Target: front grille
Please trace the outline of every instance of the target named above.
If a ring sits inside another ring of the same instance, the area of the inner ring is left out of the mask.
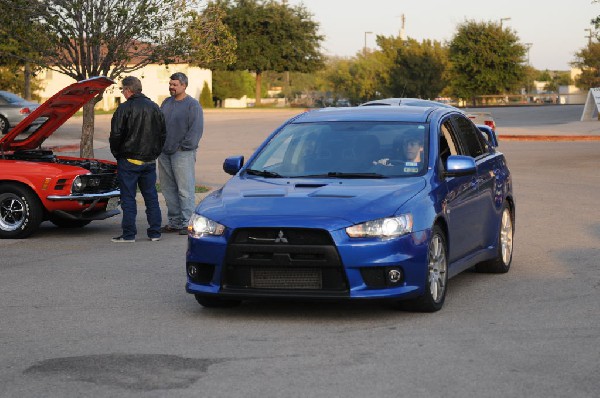
[[[292,228],[253,228],[236,230],[228,245],[223,272],[223,289],[271,290],[290,291],[307,290],[321,292],[348,292],[348,285],[344,270],[335,246],[328,232],[323,230]]]
[[[100,193],[109,192],[118,189],[117,173],[107,173],[103,174],[97,174],[85,175],[79,176],[86,184],[84,189],[77,193],[83,193],[87,194],[94,193]]]
[[[298,269],[286,268],[251,267],[251,287],[255,288],[276,289],[322,289],[322,273],[320,269],[312,268],[300,268]]]

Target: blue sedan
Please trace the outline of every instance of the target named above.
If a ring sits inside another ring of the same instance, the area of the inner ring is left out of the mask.
[[[303,113],[289,120],[270,135],[245,164],[242,155],[226,158],[223,169],[233,176],[223,187],[207,196],[198,206],[188,225],[188,247],[186,256],[187,290],[204,307],[220,307],[236,305],[249,298],[338,299],[386,299],[405,309],[432,312],[443,308],[449,278],[471,268],[486,272],[503,273],[509,270],[512,260],[515,208],[511,177],[504,155],[498,151],[495,132],[484,126],[477,127],[461,111],[441,106],[375,106],[348,108],[329,108]]]

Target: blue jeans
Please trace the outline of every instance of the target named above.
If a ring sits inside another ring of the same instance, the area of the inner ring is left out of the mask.
[[[131,163],[125,159],[118,159],[118,180],[121,193],[122,223],[123,239],[134,239],[137,233],[136,224],[137,209],[136,198],[136,191],[138,186],[144,199],[148,224],[147,234],[149,238],[161,237],[160,227],[161,228],[162,219],[156,186],[157,175],[156,172],[156,165],[154,162],[141,165],[136,165]]]
[[[181,229],[186,228],[189,220],[195,209],[195,172],[196,150],[189,151],[178,151],[169,155],[162,153],[158,159],[158,166],[161,191],[166,201],[167,209],[168,225],[174,228]]]

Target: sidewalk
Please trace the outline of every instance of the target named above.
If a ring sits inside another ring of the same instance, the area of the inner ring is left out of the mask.
[[[600,121],[576,121],[562,124],[529,126],[525,127],[508,127],[500,128],[498,132],[499,140],[547,141],[600,141]]]

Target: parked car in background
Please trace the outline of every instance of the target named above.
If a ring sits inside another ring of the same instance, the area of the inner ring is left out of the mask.
[[[39,107],[39,104],[26,100],[15,94],[5,91],[0,91],[0,132],[5,135],[12,128],[32,113],[35,109]]]
[[[511,177],[504,155],[496,149],[495,133],[488,127],[483,135],[464,113],[455,108],[436,104],[421,103],[408,106],[362,106],[350,108],[326,108],[305,113],[290,119],[269,136],[244,165],[243,156],[228,157],[222,165],[225,171],[233,176],[222,188],[208,195],[198,206],[189,223],[186,257],[187,289],[205,307],[232,306],[248,298],[339,299],[384,299],[397,303],[402,308],[430,312],[441,309],[445,301],[448,279],[467,269],[501,273],[509,271],[512,259],[515,206]]]
[[[485,125],[489,127],[495,131],[496,129],[496,125],[493,117],[490,112],[477,112],[468,110],[470,111],[465,111],[465,114],[476,124],[481,125]]]
[[[496,127],[492,114],[489,112],[483,112],[467,111],[454,107],[449,101],[435,101],[413,98],[388,98],[384,99],[371,101],[361,104],[361,106],[386,105],[393,105],[397,106],[401,105],[412,106],[441,106],[455,109],[463,113],[472,120],[474,124],[485,125],[491,128],[495,131]]]
[[[0,139],[0,238],[26,238],[35,232],[42,221],[48,220],[60,227],[82,227],[94,220],[101,220],[121,213],[118,209],[120,194],[117,182],[116,163],[108,161],[55,155],[52,151],[41,147],[45,139],[51,135],[68,119],[86,103],[114,82],[102,76],[78,82],[66,87],[32,112],[26,118]],[[41,119],[44,123],[35,125]]]

